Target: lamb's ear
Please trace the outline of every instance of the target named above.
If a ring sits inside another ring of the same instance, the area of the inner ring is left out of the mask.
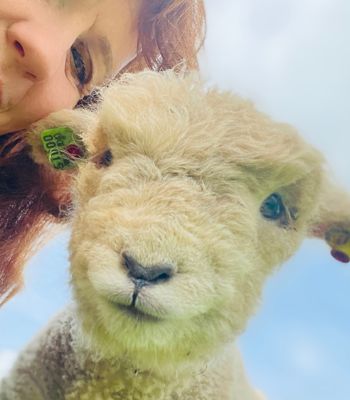
[[[28,131],[28,142],[31,147],[31,151],[32,157],[36,163],[50,165],[59,170],[71,168],[75,166],[75,161],[86,156],[94,145],[89,141],[91,129],[92,131],[97,123],[97,117],[95,112],[82,109],[64,110],[53,113],[41,120],[31,126]]]
[[[334,258],[341,262],[348,263],[350,260],[350,194],[336,186],[330,183],[324,185],[321,196],[322,196],[319,211],[310,228],[310,235],[316,237],[324,239],[331,248],[331,253]]]

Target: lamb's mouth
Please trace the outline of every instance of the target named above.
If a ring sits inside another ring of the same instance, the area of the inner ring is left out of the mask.
[[[145,313],[142,311],[138,309],[133,305],[129,305],[115,304],[120,311],[125,314],[139,321],[152,322],[159,322],[162,320],[161,319],[152,315]]]
[[[139,322],[160,322],[163,320],[157,316],[151,314],[146,311],[140,310],[140,308],[136,306],[137,299],[143,287],[148,285],[143,282],[136,281],[134,292],[133,291],[132,298],[131,303],[127,305],[117,302],[112,302],[115,307],[125,315],[130,317]]]

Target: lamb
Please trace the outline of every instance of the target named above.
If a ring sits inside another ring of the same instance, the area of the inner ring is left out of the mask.
[[[263,398],[248,382],[235,342],[257,307],[264,281],[279,265],[293,255],[305,237],[314,236],[325,239],[331,246],[335,257],[348,261],[350,238],[349,196],[328,179],[323,158],[318,151],[303,141],[290,126],[272,121],[269,117],[257,111],[251,103],[236,96],[216,89],[207,89],[195,73],[181,76],[171,71],[161,73],[145,72],[126,76],[106,89],[101,106],[96,112],[66,111],[55,114],[36,126],[36,130],[67,124],[80,134],[88,155],[87,159],[79,162],[74,187],[75,204],[70,245],[71,280],[75,303],[53,320],[23,352],[8,377],[3,380],[0,390],[0,400],[111,400],[255,400]],[[32,140],[34,157],[40,162],[47,162],[34,132]]]

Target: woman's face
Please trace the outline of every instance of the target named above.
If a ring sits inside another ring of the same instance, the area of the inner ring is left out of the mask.
[[[51,112],[66,108],[73,108],[79,99],[89,92],[94,86],[102,84],[104,80],[117,72],[135,55],[137,42],[137,28],[138,16],[141,0],[0,0],[0,134],[25,128],[31,123],[45,116]]]

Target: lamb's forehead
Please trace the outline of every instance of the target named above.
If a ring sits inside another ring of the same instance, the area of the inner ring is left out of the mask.
[[[319,169],[322,157],[297,134],[295,130],[286,124],[278,123],[256,109],[252,103],[230,93],[207,88],[196,73],[180,76],[171,71],[165,73],[144,72],[139,74],[126,75],[122,81],[106,90],[102,107],[99,114],[99,126],[96,132],[103,142],[100,146],[110,148],[118,157],[137,152],[156,160],[176,155],[200,163],[216,160],[259,169],[278,169],[282,179],[286,179],[281,172],[285,167],[287,176],[294,170],[296,174],[303,174],[314,169]]]

